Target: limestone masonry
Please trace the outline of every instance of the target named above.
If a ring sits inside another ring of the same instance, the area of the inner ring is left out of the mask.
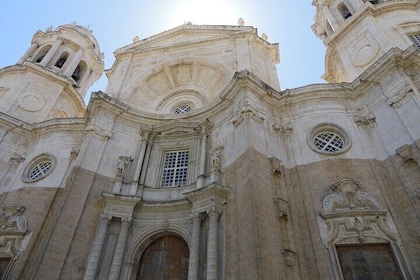
[[[114,66],[104,71],[103,56],[91,30],[73,23],[36,32],[28,49],[16,63],[0,70],[0,279],[184,279],[193,280],[320,279],[420,279],[420,0],[313,0],[316,12],[312,29],[326,47],[324,78],[328,83],[281,90],[275,65],[279,62],[279,47],[239,19],[237,26],[183,25],[145,39],[135,38],[132,44],[116,49]],[[83,100],[92,85],[105,72],[108,79],[106,90],[92,93],[88,106]]]

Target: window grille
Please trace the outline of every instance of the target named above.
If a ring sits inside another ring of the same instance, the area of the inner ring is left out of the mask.
[[[45,176],[51,168],[52,166],[52,162],[48,160],[46,161],[44,161],[40,162],[33,167],[30,171],[29,174],[29,178],[32,180],[36,180],[41,178]]]
[[[189,104],[182,104],[178,106],[177,106],[174,111],[175,114],[180,114],[189,112],[192,108],[191,107]]]
[[[416,47],[420,49],[420,34],[414,34],[412,35],[407,36],[409,37],[409,38]]]
[[[335,133],[331,132],[322,132],[315,136],[314,141],[314,143],[315,147],[322,151],[328,152],[329,153],[333,153],[338,151],[342,149],[344,145],[344,141],[343,140],[340,136]]]
[[[182,150],[180,151],[174,151],[166,152],[161,185],[163,187],[171,187],[182,186],[186,184],[187,178],[188,165],[189,157],[189,150]]]

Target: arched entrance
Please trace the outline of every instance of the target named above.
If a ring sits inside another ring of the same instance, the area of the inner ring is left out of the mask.
[[[154,240],[144,251],[141,257],[137,273],[136,280],[180,280],[187,279],[188,275],[188,266],[189,252],[187,243],[180,237],[173,235],[165,235]]]

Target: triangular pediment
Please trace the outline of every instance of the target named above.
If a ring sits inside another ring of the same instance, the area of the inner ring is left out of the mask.
[[[169,30],[147,38],[136,41],[131,44],[116,50],[116,54],[121,53],[135,51],[150,49],[156,49],[168,47],[172,48],[177,45],[189,44],[227,38],[232,38],[232,34],[247,32],[256,32],[255,28],[248,26],[230,26],[208,25],[195,25],[188,23]]]

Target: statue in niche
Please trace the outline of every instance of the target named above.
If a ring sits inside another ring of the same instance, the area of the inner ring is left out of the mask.
[[[0,219],[0,231],[12,231],[25,232],[27,229],[27,221],[26,217],[22,215],[25,211],[26,209],[24,206],[16,207],[9,205],[3,208],[4,211]]]
[[[212,154],[212,170],[216,170],[217,172],[220,168],[220,152],[219,150],[215,150]]]
[[[118,158],[117,167],[117,176],[123,177],[124,176],[126,167],[129,162],[132,161],[131,155],[130,157],[122,156],[121,156]]]

